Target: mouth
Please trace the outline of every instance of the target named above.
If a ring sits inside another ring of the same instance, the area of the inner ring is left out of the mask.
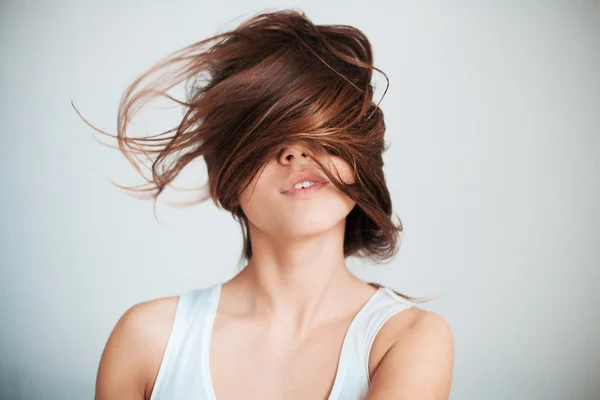
[[[312,172],[299,172],[291,176],[281,189],[281,194],[301,199],[310,197],[319,191],[329,183],[320,173],[310,171]]]
[[[315,182],[310,182],[309,181],[310,185],[305,187],[307,182],[303,182],[305,183],[300,183],[286,191],[282,192],[282,194],[301,199],[305,199],[311,197],[329,183]]]

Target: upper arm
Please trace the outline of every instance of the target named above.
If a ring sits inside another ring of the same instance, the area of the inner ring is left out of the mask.
[[[400,333],[383,358],[373,377],[368,394],[368,400],[385,399],[396,399],[447,400],[449,396],[453,373],[454,357],[454,337],[447,322],[437,315],[427,311],[421,311],[414,321]]]
[[[144,400],[148,393],[148,388],[152,385],[166,346],[176,305],[172,299],[167,298],[137,304],[124,313],[114,327],[105,346],[98,369],[95,392],[95,400]]]

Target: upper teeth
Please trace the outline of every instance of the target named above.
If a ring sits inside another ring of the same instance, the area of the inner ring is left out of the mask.
[[[294,186],[295,189],[300,189],[309,187],[315,184],[315,182],[305,181],[307,182],[298,183],[295,185]]]

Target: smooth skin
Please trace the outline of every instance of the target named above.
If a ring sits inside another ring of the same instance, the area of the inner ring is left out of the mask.
[[[354,315],[377,289],[358,279],[348,270],[343,253],[343,237],[346,216],[356,204],[330,183],[309,199],[297,199],[280,194],[280,188],[293,172],[316,168],[301,145],[292,144],[276,158],[269,160],[262,171],[239,196],[240,205],[249,219],[253,256],[243,271],[223,284],[210,346],[210,370],[217,399],[327,399],[333,385],[343,338]],[[454,341],[450,327],[439,315],[413,307],[396,314],[386,322],[377,335],[371,349],[368,368],[371,381],[367,399],[448,400],[453,375]],[[150,400],[171,329],[178,300],[176,296],[144,302],[131,307],[118,321],[109,338],[102,356],[97,377],[95,400]],[[324,156],[323,162],[336,169],[344,181],[351,182],[353,178],[350,166],[340,158]]]

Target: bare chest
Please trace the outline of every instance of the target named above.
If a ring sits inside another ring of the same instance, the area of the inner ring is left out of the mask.
[[[235,321],[217,316],[210,343],[210,371],[215,395],[218,400],[243,399],[279,399],[283,398],[291,400],[328,399],[336,379],[340,355],[350,320],[337,321],[315,331],[301,340],[291,340],[285,335],[248,322]],[[374,352],[373,357],[379,357]]]

